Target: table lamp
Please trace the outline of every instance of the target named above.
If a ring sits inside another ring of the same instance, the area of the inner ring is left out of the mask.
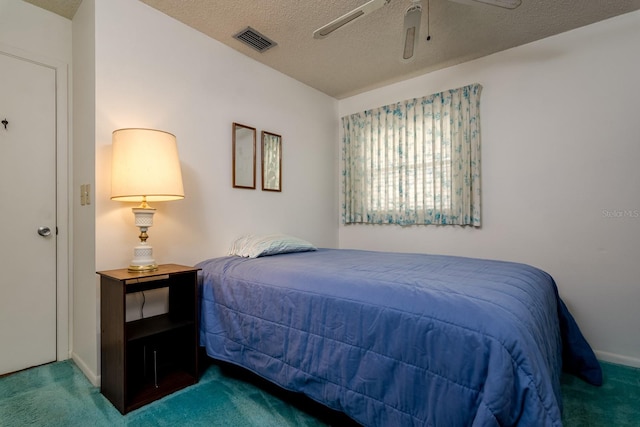
[[[134,249],[134,257],[129,267],[129,271],[141,272],[152,271],[158,268],[153,256],[153,249],[147,242],[147,229],[153,225],[153,216],[156,209],[149,206],[148,202],[170,201],[184,198],[184,193],[176,140],[174,135],[160,130],[133,128],[115,130],[112,135],[112,175],[111,200],[141,203],[138,207],[132,209],[135,217],[135,224],[140,230],[140,242]]]

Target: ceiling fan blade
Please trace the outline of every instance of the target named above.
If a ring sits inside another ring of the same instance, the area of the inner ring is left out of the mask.
[[[496,6],[509,9],[514,9],[521,5],[522,0],[449,0],[459,3],[464,4],[471,5],[475,3],[483,3],[489,5]]]
[[[414,57],[415,47],[419,38],[422,10],[420,3],[415,3],[410,7],[409,7],[405,13],[404,22],[404,38],[402,60],[405,61],[411,61]]]
[[[388,4],[392,0],[370,0],[370,1],[334,20],[320,28],[314,31],[313,36],[314,38],[319,39],[324,38],[336,30],[360,17],[372,12]]]

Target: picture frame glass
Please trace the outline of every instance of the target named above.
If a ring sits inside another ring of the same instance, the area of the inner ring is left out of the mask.
[[[232,161],[233,177],[233,187],[236,188],[256,189],[256,129],[252,127],[233,122],[232,133],[232,149],[233,157]]]
[[[282,139],[281,135],[276,134],[264,131],[261,133],[262,155],[262,191],[282,192]]]

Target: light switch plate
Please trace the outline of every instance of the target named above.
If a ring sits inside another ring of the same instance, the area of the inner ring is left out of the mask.
[[[80,187],[80,200],[81,206],[89,205],[91,204],[90,199],[90,184],[82,184]]]

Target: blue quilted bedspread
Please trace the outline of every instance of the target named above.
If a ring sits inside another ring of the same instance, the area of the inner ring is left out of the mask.
[[[202,262],[201,315],[201,342],[210,357],[240,365],[287,389],[299,391],[367,426],[526,426],[561,425],[561,399],[559,377],[563,367],[596,384],[602,380],[599,364],[559,296],[553,278],[539,269],[524,264],[435,255],[387,253],[350,250],[321,249],[314,252],[285,254],[260,258],[222,257]]]

